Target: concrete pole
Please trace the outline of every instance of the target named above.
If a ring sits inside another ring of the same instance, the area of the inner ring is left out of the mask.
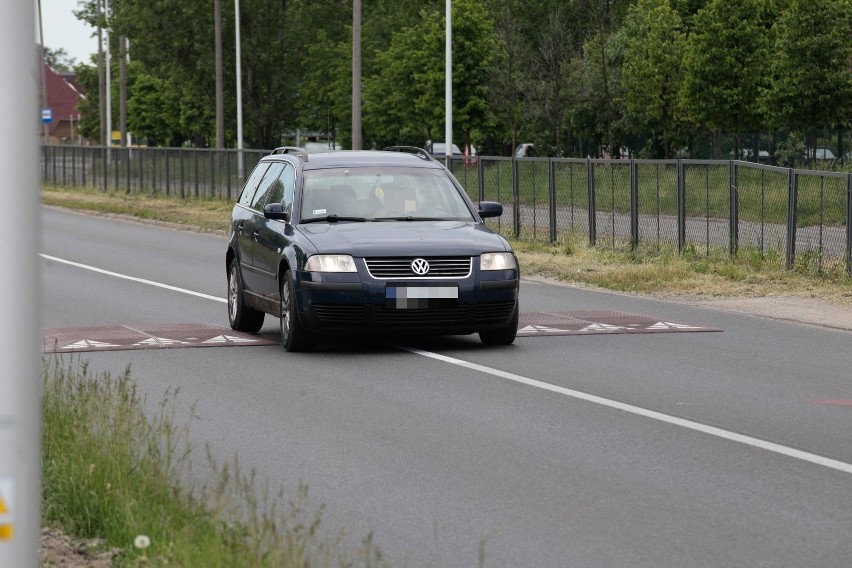
[[[362,9],[361,0],[353,0],[353,18],[352,65],[352,150],[363,150],[362,131],[361,102],[361,15]]]
[[[223,54],[222,39],[221,16],[221,0],[214,0],[214,34],[215,70],[215,96],[216,130],[215,134],[216,138],[215,144],[217,149],[224,148],[225,143],[224,136],[224,105],[223,82]]]
[[[243,133],[242,98],[241,65],[241,48],[240,25],[240,5],[239,0],[235,0],[235,16],[236,56],[236,73],[237,115],[237,139],[238,161],[238,176],[240,180],[244,179]]]
[[[452,34],[451,11],[451,0],[446,0],[446,19],[445,70],[445,134],[446,162],[449,167],[450,160],[449,156],[452,156],[453,130],[452,81]]]
[[[38,552],[40,528],[40,439],[41,411],[40,400],[41,366],[39,354],[41,317],[40,309],[41,283],[38,258],[40,235],[38,209],[39,192],[38,167],[38,71],[35,57],[20,55],[31,54],[35,44],[35,4],[30,2],[9,2],[4,4],[3,16],[0,20],[0,77],[15,78],[15,88],[0,88],[0,122],[4,129],[4,136],[0,137],[0,171],[4,171],[7,202],[14,203],[14,213],[4,216],[4,229],[0,234],[0,261],[4,267],[12,267],[0,281],[0,313],[4,314],[5,323],[0,328],[0,567],[34,567],[39,565]]]
[[[121,147],[128,147],[127,130],[127,36],[121,35],[119,39],[120,59],[120,125]]]
[[[40,56],[39,68],[41,81],[41,108],[45,109],[49,108],[49,104],[46,83],[46,73],[45,66],[46,62],[43,26],[43,16],[41,0],[38,0],[38,12],[39,34]],[[42,144],[49,144],[49,124],[42,122]]]
[[[106,140],[105,101],[106,99],[104,91],[104,64],[103,41],[103,29],[100,23],[102,16],[102,0],[97,0],[98,26],[98,80],[99,96],[100,140],[99,142],[101,146],[106,146]]]
[[[111,36],[109,29],[109,0],[104,0],[105,16],[107,21],[105,49],[105,92],[106,98],[105,109],[107,141],[107,163],[109,163],[111,158],[110,154],[110,150],[112,146],[112,124],[111,87],[111,54],[110,50]]]

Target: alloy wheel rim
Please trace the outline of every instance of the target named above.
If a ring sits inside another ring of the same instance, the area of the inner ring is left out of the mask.
[[[228,297],[229,309],[229,314],[232,321],[236,321],[238,287],[237,286],[237,280],[236,269],[234,266],[231,270],[229,285],[229,293]]]
[[[282,287],[281,312],[281,331],[282,341],[285,345],[289,339],[290,331],[290,326],[291,322],[290,317],[290,289],[287,283],[285,282]]]

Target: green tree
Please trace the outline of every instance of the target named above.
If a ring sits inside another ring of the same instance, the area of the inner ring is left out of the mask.
[[[365,123],[368,127],[367,138],[395,143],[423,144],[422,139],[436,140],[443,139],[445,68],[444,50],[445,42],[444,17],[441,13],[423,9],[419,24],[394,32],[389,48],[376,54],[376,73],[365,82]],[[487,87],[496,45],[494,26],[481,0],[456,0],[453,4],[453,85],[454,127],[463,133],[464,143],[469,144],[476,130],[486,122],[488,110]]]
[[[852,41],[849,36],[852,31],[852,3],[848,0],[791,0],[774,25],[776,41],[771,64],[771,82],[764,95],[764,107],[775,125],[806,131],[816,128],[852,125]],[[808,148],[815,148],[816,144],[812,134],[808,139]]]
[[[770,5],[769,0],[712,0],[694,15],[694,31],[688,39],[684,62],[685,78],[682,93],[682,104],[695,122],[711,129],[722,129],[734,134],[734,154],[739,153],[741,133],[759,127],[763,118],[758,99],[768,80]]]
[[[679,112],[679,94],[683,80],[682,65],[683,46],[685,38],[680,17],[667,0],[640,0],[629,12],[623,31],[625,40],[622,79],[627,120],[632,128],[653,133],[652,144],[661,146],[663,158],[673,157],[672,140],[682,128],[683,120]]]

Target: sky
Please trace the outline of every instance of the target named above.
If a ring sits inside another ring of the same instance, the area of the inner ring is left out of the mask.
[[[46,47],[55,50],[62,48],[78,63],[83,62],[89,62],[89,55],[97,52],[97,37],[92,35],[96,30],[74,17],[73,11],[78,9],[79,0],[41,0],[44,23],[44,39]]]

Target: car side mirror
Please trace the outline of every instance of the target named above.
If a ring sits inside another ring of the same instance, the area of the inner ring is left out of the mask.
[[[481,201],[479,204],[479,210],[478,212],[481,218],[485,218],[500,217],[503,213],[503,205],[497,202],[487,201]]]
[[[270,203],[263,207],[264,218],[289,222],[291,217],[289,211],[285,209],[281,203]]]

